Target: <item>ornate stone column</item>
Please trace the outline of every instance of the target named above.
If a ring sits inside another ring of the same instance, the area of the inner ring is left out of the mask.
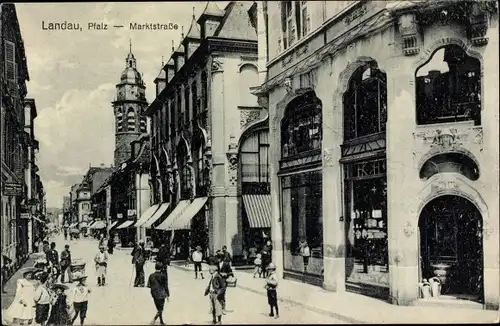
[[[238,145],[235,137],[231,135],[227,153],[226,153],[228,161],[228,181],[226,189],[226,201],[225,205],[226,213],[225,231],[226,235],[225,244],[231,249],[234,256],[238,256],[242,254],[242,241],[241,237],[242,233],[241,219],[239,217],[238,203],[239,204],[237,191],[238,179],[238,169],[239,165],[238,158]]]

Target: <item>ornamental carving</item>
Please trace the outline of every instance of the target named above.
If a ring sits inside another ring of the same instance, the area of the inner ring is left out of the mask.
[[[240,110],[240,127],[243,128],[250,124],[252,122],[257,120],[260,116],[260,110],[242,109],[244,110]]]
[[[394,256],[394,263],[397,265],[403,262],[404,260],[404,258],[401,252],[399,250]]]
[[[410,56],[411,55],[417,55],[420,51],[420,38],[419,27],[414,13],[407,13],[399,16],[399,30],[402,42],[402,47],[404,55]]]
[[[412,236],[415,232],[413,225],[408,221],[406,221],[404,229],[404,233],[408,238]]]
[[[328,148],[323,150],[323,161],[326,163],[328,163],[332,161],[333,157],[332,149],[328,149]]]
[[[293,82],[292,78],[289,77],[285,79],[283,84],[287,93],[291,93],[293,90]]]
[[[215,58],[213,58],[212,63],[212,69],[211,67],[212,72],[222,71],[223,69],[223,63]]]
[[[468,36],[471,42],[475,46],[483,46],[487,44],[489,39],[486,37],[487,33],[490,14],[496,12],[498,8],[496,1],[477,1],[472,4],[470,9],[470,13],[468,15],[469,24],[468,29]]]
[[[259,96],[258,99],[258,105],[261,107],[268,109],[268,105],[269,105],[268,101],[268,97],[266,96]]]

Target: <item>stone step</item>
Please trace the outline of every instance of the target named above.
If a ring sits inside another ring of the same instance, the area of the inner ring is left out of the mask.
[[[484,305],[478,301],[474,301],[465,299],[461,299],[456,297],[450,296],[441,296],[436,298],[422,299],[416,300],[414,304],[415,306],[426,307],[436,307],[456,308],[475,309],[484,310]]]

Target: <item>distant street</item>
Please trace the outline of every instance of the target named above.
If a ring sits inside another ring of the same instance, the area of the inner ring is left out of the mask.
[[[58,237],[56,241],[59,252],[66,242],[70,244],[73,259],[83,258],[87,263],[88,284],[92,287],[92,292],[89,302],[89,310],[86,325],[142,325],[150,323],[155,313],[155,309],[148,288],[133,288],[133,268],[130,251],[115,250],[114,255],[110,255],[107,281],[108,285],[104,287],[97,287],[94,267],[92,261],[98,247],[97,241],[84,239],[65,242],[62,237]],[[274,319],[268,316],[267,297],[239,288],[229,288],[227,294],[228,310],[234,310],[223,317],[223,323],[228,324],[246,323],[261,324],[312,323],[345,323],[331,317],[294,305],[282,303],[280,307],[280,319]],[[178,268],[169,267],[169,283],[171,295],[170,302],[167,302],[164,315],[166,324],[211,324],[211,319],[208,306],[208,298],[203,296],[204,290],[208,282],[208,278],[195,280],[194,274]],[[146,277],[154,270],[154,263],[147,263],[146,272]]]

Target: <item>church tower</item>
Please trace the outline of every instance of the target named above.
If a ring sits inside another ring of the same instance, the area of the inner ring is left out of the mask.
[[[146,87],[140,73],[138,72],[136,59],[132,53],[130,43],[130,51],[126,58],[126,66],[120,77],[120,82],[116,86],[117,93],[116,100],[112,102],[114,110],[115,120],[115,141],[114,164],[117,168],[123,163],[132,156],[131,142],[139,138],[140,134],[147,132],[146,119],[143,113],[147,108],[148,104],[146,100],[145,91]]]

